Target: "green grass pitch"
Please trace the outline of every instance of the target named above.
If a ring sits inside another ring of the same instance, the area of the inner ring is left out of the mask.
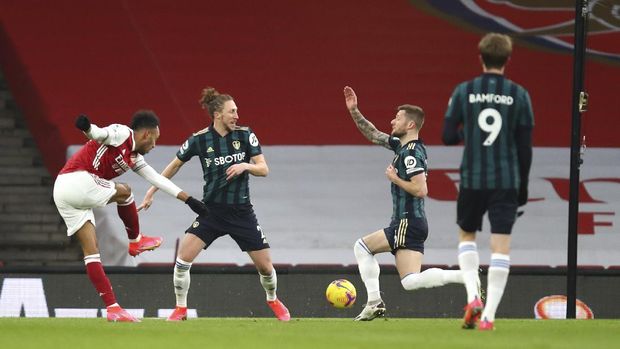
[[[281,323],[274,319],[254,318],[200,318],[178,323],[168,323],[159,319],[146,319],[141,323],[109,323],[102,319],[66,319],[0,318],[0,348],[86,348],[90,349],[101,348],[228,348],[313,348],[322,349],[345,348],[523,348],[611,348],[620,345],[620,320],[497,320],[495,331],[487,332],[460,329],[460,319],[377,319],[371,322],[354,322],[348,319],[331,319],[315,318],[293,319],[287,323]]]

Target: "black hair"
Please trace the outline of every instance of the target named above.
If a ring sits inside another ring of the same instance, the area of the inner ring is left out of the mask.
[[[159,126],[159,119],[155,113],[151,110],[139,110],[135,112],[132,118],[130,127],[135,131],[145,128],[155,128]]]

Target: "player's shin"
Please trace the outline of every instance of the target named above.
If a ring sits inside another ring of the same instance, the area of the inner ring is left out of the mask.
[[[83,258],[86,266],[86,270],[89,278],[106,306],[107,307],[117,305],[115,296],[111,284],[104,271],[101,263],[100,254],[95,254],[91,255],[88,255]]]
[[[421,288],[430,288],[442,286],[451,283],[463,283],[462,272],[459,270],[444,270],[437,268],[430,268],[420,273],[411,273],[402,278],[401,283],[405,290],[415,290]]]
[[[119,216],[123,222],[129,239],[134,240],[138,238],[140,232],[139,225],[139,220],[136,206],[133,193],[132,193],[128,199],[123,203],[117,204],[117,211]]]
[[[190,271],[192,263],[183,261],[179,257],[176,260],[173,277],[173,282],[175,290],[176,302],[176,307],[187,307],[187,295],[190,285]]]
[[[467,293],[467,301],[469,302],[473,301],[476,297],[480,298],[478,284],[479,255],[477,249],[476,243],[472,241],[467,241],[459,243],[458,261],[460,269],[463,273],[462,275]]]
[[[495,314],[502,297],[508,279],[510,264],[510,259],[509,255],[494,253],[491,256],[491,260],[488,272],[487,283],[488,281],[486,304],[482,314],[481,319],[486,321],[493,322],[495,318]]]
[[[275,269],[272,269],[272,273],[269,275],[263,275],[259,273],[260,278],[260,282],[266,293],[266,297],[267,301],[273,301],[277,298],[276,294],[277,286],[277,275]]]
[[[358,265],[361,278],[365,285],[368,296],[367,304],[372,304],[381,300],[379,282],[380,269],[379,264],[362,239],[358,239],[355,243],[354,248],[354,252]]]

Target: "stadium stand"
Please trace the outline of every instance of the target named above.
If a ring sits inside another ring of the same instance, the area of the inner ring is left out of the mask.
[[[0,245],[0,260],[6,261],[7,265],[51,265],[80,263],[81,251],[78,246],[66,238],[64,224],[58,215],[52,200],[51,191],[52,178],[42,162],[41,157],[32,137],[25,124],[17,107],[14,102],[3,77],[0,72]]]

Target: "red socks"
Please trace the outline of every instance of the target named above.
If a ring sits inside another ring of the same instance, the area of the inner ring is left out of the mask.
[[[133,193],[125,203],[117,205],[118,214],[125,226],[128,238],[131,240],[135,240],[139,235],[140,232],[139,227],[139,222],[137,210],[133,195]]]
[[[91,282],[95,287],[100,296],[107,307],[116,303],[116,299],[114,294],[109,280],[106,275],[104,271],[101,263],[99,254],[92,255],[86,256],[85,255],[84,259],[86,266],[86,270],[89,278]]]

